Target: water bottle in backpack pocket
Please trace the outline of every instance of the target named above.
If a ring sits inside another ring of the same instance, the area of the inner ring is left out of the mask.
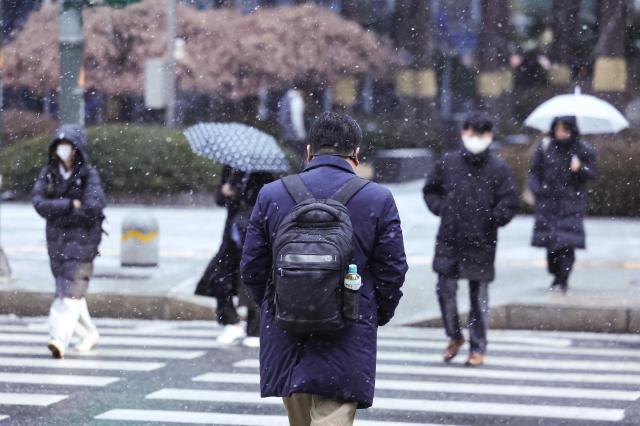
[[[359,312],[360,290],[362,283],[360,275],[358,274],[357,265],[353,264],[349,264],[348,272],[344,279],[343,302],[343,317],[350,320],[357,320],[359,316]]]

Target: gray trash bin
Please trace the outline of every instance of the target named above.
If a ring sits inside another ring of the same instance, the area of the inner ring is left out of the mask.
[[[155,217],[149,213],[138,212],[127,215],[124,219],[122,225],[121,252],[121,265],[128,267],[153,267],[158,266],[159,260],[159,226]]]

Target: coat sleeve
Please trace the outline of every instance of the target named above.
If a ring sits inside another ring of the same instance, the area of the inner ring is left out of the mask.
[[[541,144],[535,151],[531,159],[528,172],[528,180],[527,178],[528,185],[534,196],[538,196],[545,193],[546,187],[543,181],[543,171],[544,150]]]
[[[404,247],[400,218],[393,196],[389,193],[386,202],[384,213],[378,224],[376,241],[371,260],[371,271],[375,287],[375,293],[378,306],[378,323],[381,327],[391,320],[402,295],[401,288],[404,282],[406,273],[408,269]]]
[[[57,218],[70,213],[72,207],[70,198],[48,198],[46,193],[47,181],[47,169],[45,166],[42,170],[32,189],[32,203],[38,214],[47,220]]]
[[[586,181],[596,179],[599,175],[599,171],[596,154],[594,148],[588,145],[585,145],[582,152],[579,156],[579,158],[582,163],[582,167],[578,171],[573,173],[576,178],[582,181]]]
[[[73,219],[83,220],[90,223],[94,223],[102,217],[106,203],[105,196],[100,177],[96,169],[91,167],[88,173],[87,182],[85,183],[83,195],[81,202],[82,205],[80,209],[73,209]]]
[[[259,306],[264,298],[271,270],[272,260],[271,250],[266,227],[266,212],[262,209],[265,204],[264,193],[261,191],[252,212],[247,229],[241,263],[241,274],[243,282],[252,292],[255,301]]]
[[[505,226],[511,221],[517,212],[519,203],[517,194],[515,178],[511,169],[506,164],[502,164],[499,181],[496,186],[496,191],[495,195],[496,199],[496,204],[492,211],[492,217],[497,226]]]
[[[440,216],[444,202],[445,196],[442,181],[444,162],[441,160],[436,163],[434,167],[428,175],[425,185],[423,188],[423,197],[430,211],[437,216]]]

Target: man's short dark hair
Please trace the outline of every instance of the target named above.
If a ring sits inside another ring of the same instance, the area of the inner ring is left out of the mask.
[[[477,133],[482,134],[494,131],[493,130],[493,123],[489,116],[483,113],[471,113],[465,120],[463,124],[463,130],[471,130]]]
[[[334,112],[325,112],[318,117],[313,124],[310,129],[308,142],[311,146],[313,152],[319,154],[323,153],[349,156],[362,142],[362,130],[356,121],[348,115]]]

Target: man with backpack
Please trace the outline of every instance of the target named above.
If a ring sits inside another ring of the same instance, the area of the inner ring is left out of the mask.
[[[309,164],[303,172],[266,185],[260,193],[248,227],[241,266],[243,279],[261,308],[260,354],[261,392],[263,397],[282,396],[291,425],[352,425],[356,408],[366,408],[372,405],[375,381],[377,327],[389,322],[402,295],[401,289],[407,268],[399,216],[393,197],[389,190],[359,178],[353,172],[358,166],[362,134],[357,122],[347,115],[329,112],[321,115],[311,127],[307,148]]]

